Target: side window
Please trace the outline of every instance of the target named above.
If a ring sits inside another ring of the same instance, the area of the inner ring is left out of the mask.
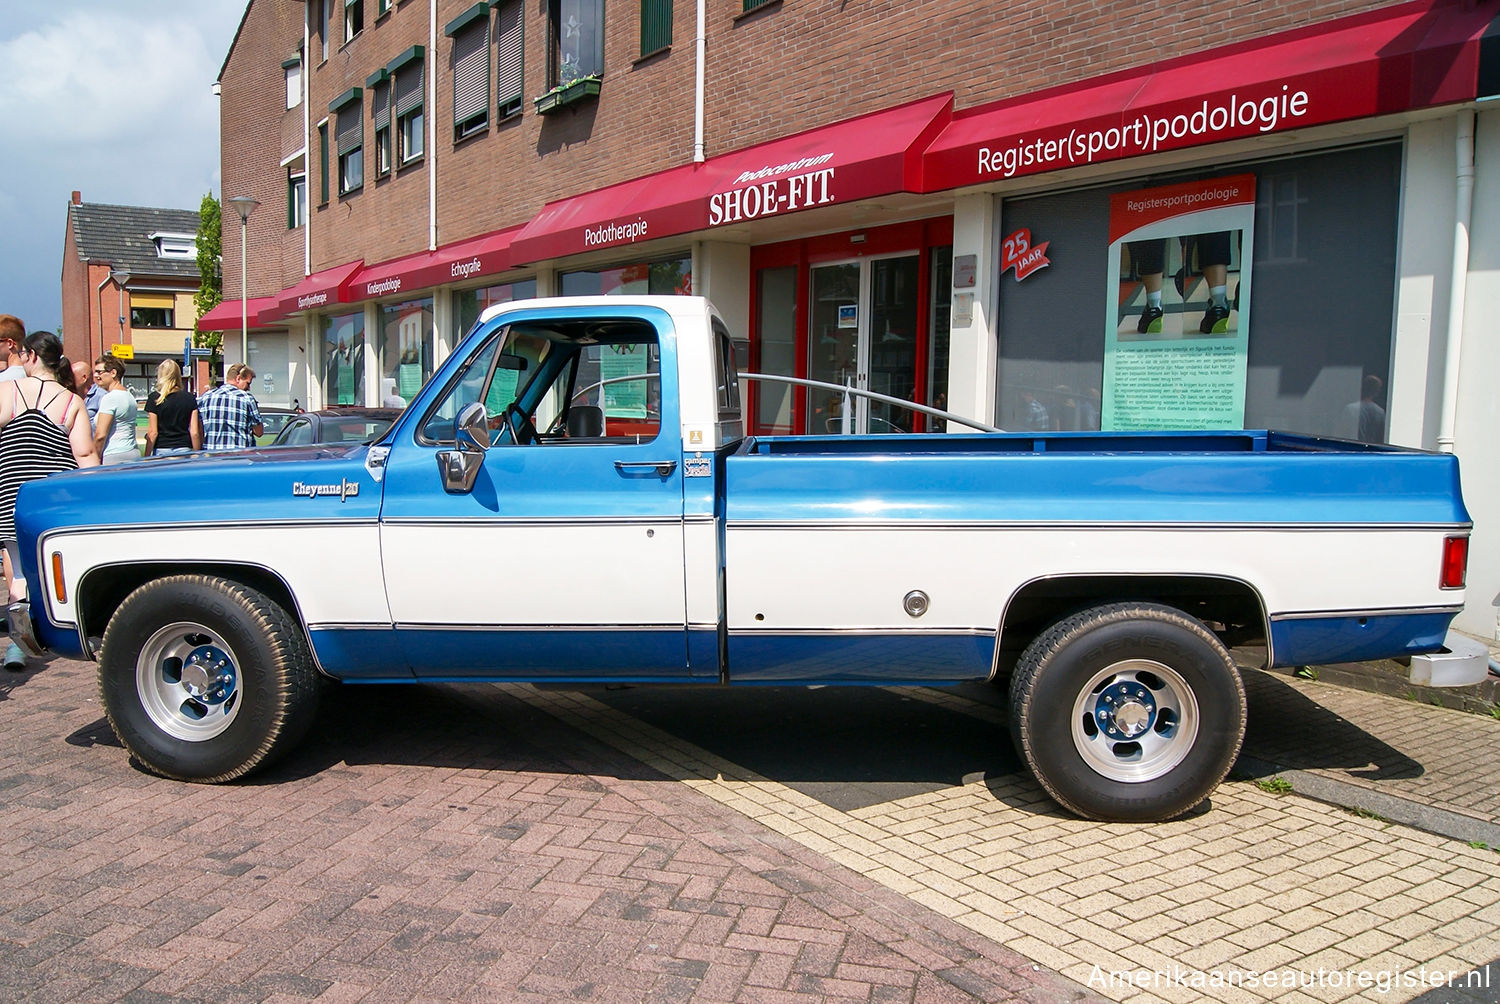
[[[307,420],[303,419],[294,422],[287,428],[278,445],[300,445],[311,444],[313,440],[311,424]]]
[[[587,429],[587,438],[602,437],[646,442],[657,438],[661,423],[661,381],[659,344],[653,338],[581,346],[578,357],[577,372],[562,431],[569,436],[578,438]]]
[[[423,423],[422,437],[431,442],[451,444],[454,440],[454,421],[461,410],[470,403],[483,402],[493,428],[499,428],[498,418],[504,415],[510,404],[518,400],[532,381],[541,373],[553,347],[547,338],[514,327],[496,333],[472,356],[448,391],[436,404]]]
[[[736,419],[740,417],[740,398],[735,349],[727,328],[718,318],[713,318],[716,372],[717,410],[719,419]]]

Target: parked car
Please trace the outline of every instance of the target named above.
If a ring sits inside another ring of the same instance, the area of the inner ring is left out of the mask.
[[[257,439],[257,445],[269,445],[275,441],[277,437],[290,420],[300,412],[285,407],[260,405],[259,409],[263,422],[263,432]]]
[[[373,441],[386,431],[401,413],[401,408],[362,408],[342,407],[290,415],[271,445],[275,446],[323,443],[359,443]]]

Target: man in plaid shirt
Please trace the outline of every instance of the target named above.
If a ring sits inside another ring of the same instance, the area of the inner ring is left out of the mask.
[[[225,384],[208,392],[199,398],[198,405],[204,432],[204,447],[210,451],[217,451],[241,449],[256,446],[256,438],[263,433],[263,424],[256,400],[247,390],[256,374],[249,366],[235,362],[227,371]]]

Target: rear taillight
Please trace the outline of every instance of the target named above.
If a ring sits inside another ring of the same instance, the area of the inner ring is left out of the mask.
[[[1443,547],[1440,587],[1448,589],[1465,588],[1466,570],[1469,540],[1467,536],[1460,537],[1445,537]]]

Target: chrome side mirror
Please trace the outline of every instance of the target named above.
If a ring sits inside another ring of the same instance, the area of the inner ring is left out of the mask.
[[[455,420],[455,439],[457,450],[439,452],[436,456],[444,491],[454,494],[471,492],[483,462],[484,456],[490,444],[486,412],[482,404],[476,402],[463,407]]]

